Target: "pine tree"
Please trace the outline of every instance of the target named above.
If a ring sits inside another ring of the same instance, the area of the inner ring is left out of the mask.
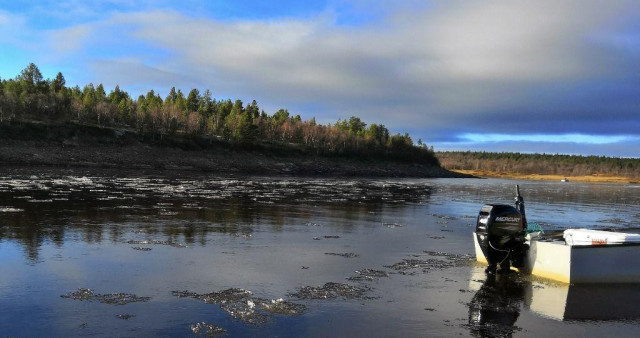
[[[189,112],[195,112],[198,110],[200,98],[200,95],[198,90],[194,88],[189,93],[187,97],[187,108]]]
[[[22,70],[20,74],[17,78],[18,81],[22,81],[31,87],[35,87],[43,81],[43,77],[39,69],[34,63],[30,63],[26,68]]]
[[[66,82],[64,77],[62,73],[58,72],[55,79],[52,81],[50,86],[52,91],[55,93],[58,93],[64,89],[65,87]]]

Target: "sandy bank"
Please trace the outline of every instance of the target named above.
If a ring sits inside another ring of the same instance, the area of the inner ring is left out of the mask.
[[[536,174],[525,174],[506,172],[495,172],[480,170],[451,170],[458,173],[480,177],[502,178],[511,179],[537,180],[560,181],[564,179],[570,181],[596,183],[615,183],[628,184],[632,183],[636,184],[640,182],[636,180],[625,177],[602,174],[587,175],[581,176],[546,175]]]

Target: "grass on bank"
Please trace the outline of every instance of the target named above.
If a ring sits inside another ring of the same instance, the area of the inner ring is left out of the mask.
[[[520,179],[529,180],[561,181],[561,180],[565,179],[569,181],[593,183],[611,183],[632,184],[636,184],[640,183],[640,180],[635,179],[631,179],[627,177],[605,174],[598,174],[575,176],[568,176],[548,174],[525,174],[510,172],[496,172],[484,170],[470,170],[450,169],[451,171],[463,174],[472,175],[477,177],[490,178]]]

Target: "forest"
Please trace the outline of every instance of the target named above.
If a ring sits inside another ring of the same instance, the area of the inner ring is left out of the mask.
[[[168,136],[212,139],[247,147],[265,145],[287,149],[298,149],[308,153],[329,156],[345,156],[388,160],[435,165],[439,164],[432,147],[428,147],[420,140],[416,146],[408,134],[393,134],[382,124],[367,124],[355,115],[332,124],[318,124],[314,118],[304,120],[298,115],[293,115],[286,109],[280,109],[270,115],[261,109],[255,100],[247,104],[238,99],[215,100],[210,90],[191,89],[186,95],[179,89],[172,88],[165,98],[153,90],[134,98],[118,86],[107,92],[102,84],[68,87],[62,73],[58,72],[54,79],[44,79],[38,67],[32,62],[13,79],[0,79],[0,123],[6,124],[24,121],[38,121],[46,123],[71,123],[112,128],[125,128],[159,141]]]
[[[548,154],[501,153],[489,152],[467,152],[438,152],[437,157],[444,168],[451,170],[481,170],[499,173],[508,173],[575,176],[581,176],[599,174],[606,174],[632,178],[640,178],[640,159],[634,158],[621,158],[598,156],[591,156]]]

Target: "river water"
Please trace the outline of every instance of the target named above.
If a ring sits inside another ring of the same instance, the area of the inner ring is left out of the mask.
[[[199,174],[155,173],[38,169],[1,169],[0,174],[0,337],[137,336],[196,336],[223,330],[222,336],[478,336],[636,336],[640,326],[640,285],[568,285],[516,274],[488,278],[474,261],[471,235],[478,211],[484,203],[512,203],[515,184],[519,184],[526,203],[528,219],[551,231],[571,227],[602,228],[631,228],[640,226],[640,186],[593,184],[482,179],[352,179],[229,177]]]

